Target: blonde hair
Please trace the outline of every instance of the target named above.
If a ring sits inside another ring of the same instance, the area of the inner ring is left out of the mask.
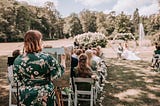
[[[24,37],[24,51],[27,53],[39,52],[42,51],[42,47],[41,43],[42,35],[39,31],[35,30],[31,30],[27,31]]]
[[[92,62],[91,64],[92,60],[93,54],[92,50],[86,50],[86,52],[85,52],[88,58],[88,65],[91,66]]]

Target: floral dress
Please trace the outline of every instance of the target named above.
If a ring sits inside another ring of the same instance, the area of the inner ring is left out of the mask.
[[[56,59],[51,56],[51,55],[40,52],[41,53],[30,53],[21,55],[16,58],[14,62],[14,67],[13,71],[14,75],[14,81],[19,83],[19,89],[20,95],[19,97],[21,106],[53,106],[54,104],[54,86],[52,82],[54,79],[59,77],[64,73],[64,69],[61,66],[57,61]]]

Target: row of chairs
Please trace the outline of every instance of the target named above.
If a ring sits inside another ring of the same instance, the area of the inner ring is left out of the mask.
[[[91,78],[73,78],[73,83],[72,82],[71,86],[73,85],[74,87],[74,91],[71,89],[68,93],[62,92],[64,91],[59,88],[62,96],[60,100],[60,101],[67,102],[68,106],[72,106],[74,102],[74,106],[77,106],[79,100],[82,101],[90,101],[90,106],[93,106],[93,101],[94,103],[95,104],[94,100],[95,102],[96,100],[96,90],[94,82],[95,81]],[[12,71],[12,66],[9,66],[8,68],[9,76],[8,78],[10,83],[9,84],[9,106],[19,106],[18,89],[18,83],[14,83],[13,80],[13,74],[11,73]],[[89,83],[91,85],[89,90],[88,91],[84,90],[78,89],[77,84],[79,83]],[[90,97],[86,99],[85,97]],[[62,97],[66,96],[65,97],[65,98]],[[71,88],[73,87],[69,87]],[[82,96],[79,96],[80,95]]]
[[[63,102],[67,102],[67,104],[68,106],[72,106],[72,105],[76,106],[78,105],[78,101],[90,101],[90,106],[93,106],[93,104],[96,104],[97,96],[97,92],[98,94],[99,89],[97,85],[103,84],[102,83],[105,79],[107,75],[107,67],[104,61],[102,61],[98,66],[97,74],[98,76],[98,80],[95,81],[94,79],[90,78],[70,78],[70,84],[69,89],[70,89],[68,93],[66,93],[61,89],[63,88],[58,88],[58,91],[61,95],[60,99],[56,101],[55,105],[62,101]],[[18,86],[20,84],[13,82],[13,68],[12,63],[13,65],[13,60],[12,58],[8,58],[9,63],[8,66],[8,70],[9,88],[9,106],[17,106],[19,105]],[[56,52],[54,53],[59,54],[55,57],[58,59],[58,55],[64,54],[64,49],[60,48],[52,49],[46,48],[48,49],[43,49],[47,52],[51,53]],[[77,85],[80,83],[87,83],[91,85],[89,90],[85,90],[79,89]],[[14,102],[12,101],[13,97],[15,99],[13,100],[17,102]],[[9,61],[10,60],[12,61]]]
[[[70,102],[71,103],[73,104],[74,102],[74,106],[78,106],[78,101],[90,101],[90,106],[96,105],[97,101],[98,92],[99,94],[102,89],[103,91],[103,86],[99,86],[105,83],[107,75],[108,67],[105,63],[104,61],[101,61],[98,66],[98,69],[96,75],[98,75],[98,78],[96,80],[92,78],[87,78],[73,77],[73,79],[70,79],[70,83],[71,87],[69,88],[75,88],[71,90],[73,92],[70,92],[70,96],[73,98],[68,98],[68,101],[71,101],[67,103],[69,103],[68,106],[71,106]],[[78,83],[84,83],[88,84],[86,83],[90,84],[90,89],[86,90],[82,89],[79,89],[78,85],[80,84]],[[101,90],[99,89],[102,88]]]
[[[70,77],[70,87],[68,88],[71,88],[68,93],[63,92],[63,90],[58,90],[61,91],[62,97],[60,100],[66,102],[68,102],[68,106],[71,106],[72,103],[72,106],[74,102],[74,106],[77,106],[78,105],[78,101],[90,101],[90,106],[93,106],[93,104],[96,104],[98,88],[99,87],[95,84],[100,82],[97,81],[99,80],[95,81],[94,79],[90,78],[73,78],[73,82],[72,80]],[[13,75],[12,70],[13,72],[12,66],[10,66],[8,68],[8,72],[9,76],[8,78],[10,83],[9,84],[9,106],[18,106],[19,102],[18,93],[18,83],[14,83],[13,80]],[[87,83],[91,85],[89,90],[87,90],[79,89],[78,86],[79,83]],[[14,98],[16,104],[13,104],[12,98]],[[63,96],[67,97],[68,98],[63,98]],[[74,90],[72,89],[74,86]]]

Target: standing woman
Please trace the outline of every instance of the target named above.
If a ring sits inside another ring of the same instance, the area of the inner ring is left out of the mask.
[[[30,30],[25,34],[24,39],[24,53],[16,58],[14,62],[14,67],[13,71],[14,75],[14,81],[20,83],[19,88],[19,92],[20,92],[19,96],[20,102],[19,104],[23,106],[23,105],[28,106],[34,105],[35,106],[53,106],[54,104],[54,86],[52,82],[54,79],[59,77],[64,73],[64,69],[62,67],[51,55],[43,53],[42,50],[42,35],[39,31],[35,30]]]

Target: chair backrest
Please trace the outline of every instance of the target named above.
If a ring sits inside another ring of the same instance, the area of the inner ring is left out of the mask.
[[[77,78],[73,77],[73,81],[74,89],[77,90],[90,91],[92,89],[94,82],[95,81],[91,78],[88,78],[76,77]]]
[[[59,47],[55,48],[43,48],[43,52],[50,54],[57,60],[58,60],[58,62],[62,64],[63,62],[63,66],[65,63],[65,72],[62,77],[59,78],[54,80],[53,83],[56,85],[54,86],[63,87],[69,87],[70,70],[71,66],[71,53],[70,55],[71,51],[71,47]],[[62,61],[62,58],[64,54],[65,56],[65,61]]]
[[[8,74],[9,88],[9,106],[18,106],[19,104],[19,97],[18,94],[19,96],[18,92],[19,94],[18,89],[18,83],[15,83],[13,77],[13,63],[15,59],[15,57],[8,57],[8,63],[7,61],[8,67]],[[16,99],[17,103],[16,104],[12,103],[12,96],[16,96]],[[11,95],[14,94],[16,95]]]
[[[58,60],[59,63],[61,61],[59,57],[60,55],[65,54],[65,52],[64,48],[45,48],[44,47],[43,52],[49,53],[50,54]]]
[[[79,82],[92,83],[90,84],[94,83],[94,80],[92,78],[88,78],[76,77],[78,78],[75,77],[73,78],[74,82],[77,82],[75,83]]]
[[[12,85],[13,81],[13,63],[15,59],[15,57],[8,57],[8,61],[7,59],[8,63],[7,61],[8,69],[8,77],[9,83],[11,83]]]
[[[93,84],[94,86],[94,80],[91,78],[79,78],[81,77],[74,78],[73,76],[73,81],[75,89],[74,94],[74,106],[78,106],[78,100],[83,101],[90,101],[90,106],[93,106],[94,94],[94,89]],[[83,95],[85,96],[78,97],[78,95]],[[88,97],[89,96],[89,98],[85,98]],[[91,86],[88,86],[89,85]]]

